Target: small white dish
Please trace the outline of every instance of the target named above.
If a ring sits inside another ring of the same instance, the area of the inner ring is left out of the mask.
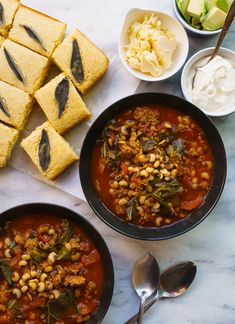
[[[199,30],[193,27],[189,24],[187,22],[183,17],[180,12],[177,6],[176,1],[177,0],[172,0],[172,1],[174,12],[177,18],[180,22],[185,28],[187,30],[192,34],[193,34],[196,36],[204,36],[208,37],[209,36],[213,36],[219,34],[221,31],[221,29],[220,29],[213,31],[209,31]]]
[[[214,49],[214,47],[210,47],[202,50],[193,55],[187,62],[184,67],[182,72],[181,79],[181,85],[182,91],[186,100],[193,103],[192,100],[192,84],[194,76],[196,72],[196,70],[194,66],[199,60],[212,54]],[[231,107],[229,107],[219,112],[214,112],[203,109],[199,107],[197,107],[203,111],[203,112],[209,116],[216,117],[220,117],[228,115],[234,112],[235,110],[235,106]],[[224,48],[220,48],[218,55],[222,55],[221,56],[230,60],[234,62],[234,66],[235,64],[235,53],[231,50]]]
[[[119,54],[122,62],[124,66],[132,75],[141,80],[153,82],[160,81],[164,80],[169,78],[178,72],[185,62],[188,54],[189,47],[189,43],[187,34],[181,24],[174,18],[162,12],[133,8],[126,15],[124,23],[122,27],[121,33],[118,45]],[[141,19],[146,15],[150,15],[152,14],[156,14],[169,31],[171,34],[175,35],[177,43],[177,47],[174,53],[173,59],[173,63],[169,70],[167,70],[159,77],[155,77],[151,75],[146,73],[140,72],[131,68],[125,59],[125,47],[128,43],[128,31],[131,25],[136,21]]]

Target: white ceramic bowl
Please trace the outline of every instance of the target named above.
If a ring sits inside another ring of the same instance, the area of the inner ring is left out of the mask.
[[[189,47],[189,43],[187,34],[184,29],[178,21],[174,18],[162,12],[141,9],[133,8],[127,14],[122,28],[118,46],[119,54],[122,62],[125,68],[134,76],[139,79],[152,82],[164,80],[169,78],[178,72],[185,62],[188,54]],[[131,25],[136,21],[144,17],[147,14],[156,14],[160,19],[169,31],[176,37],[177,43],[177,47],[173,57],[173,63],[169,70],[167,70],[159,77],[154,77],[149,74],[137,71],[131,68],[125,59],[125,47],[128,43],[128,31]]]
[[[177,18],[180,22],[188,31],[196,36],[211,36],[219,34],[221,31],[221,29],[220,29],[213,31],[209,31],[199,30],[195,28],[194,28],[189,24],[187,22],[183,17],[180,12],[177,6],[176,1],[177,0],[172,0],[172,1],[174,12]]]
[[[192,102],[192,87],[193,77],[195,74],[195,68],[193,67],[195,63],[199,61],[199,60],[212,54],[214,47],[210,47],[212,48],[207,48],[200,51],[195,54],[188,60],[183,69],[181,77],[181,85],[182,91],[186,100],[190,102]],[[210,116],[215,117],[220,117],[228,115],[235,111],[235,106],[231,107],[229,107],[220,112],[214,112],[208,111],[199,107],[204,113]],[[235,65],[235,53],[231,50],[224,48],[220,48],[219,52],[218,54],[225,58],[226,58],[234,62],[234,67]]]

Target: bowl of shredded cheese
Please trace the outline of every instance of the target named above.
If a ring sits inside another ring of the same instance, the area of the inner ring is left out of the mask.
[[[128,71],[134,76],[142,80],[149,81],[161,81],[169,78],[179,71],[183,65],[188,55],[189,43],[187,34],[181,24],[174,18],[162,12],[133,8],[127,14],[122,29],[119,41],[119,54],[123,64]]]

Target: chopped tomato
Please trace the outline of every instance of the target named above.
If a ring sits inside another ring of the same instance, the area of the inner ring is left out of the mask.
[[[184,210],[190,211],[197,208],[203,203],[204,199],[204,198],[200,196],[196,198],[196,199],[188,201],[185,201],[181,203],[181,208]]]
[[[0,324],[11,324],[12,322],[13,313],[11,311],[7,310],[5,314],[1,316],[0,317]]]
[[[11,319],[6,317],[0,317],[0,324],[11,324]]]
[[[139,184],[140,180],[140,178],[135,176],[132,176],[131,181],[132,182],[136,184],[137,186]]]
[[[94,264],[100,261],[100,255],[96,249],[94,249],[94,251],[93,249],[89,255],[83,255],[81,259],[84,265],[87,266]]]
[[[25,302],[22,306],[23,311],[26,312],[33,309],[36,309],[44,305],[45,301],[45,298],[43,297],[39,297],[35,296],[33,300],[33,301],[26,303],[27,301],[26,299]]]
[[[181,134],[186,138],[189,140],[194,140],[196,135],[197,135],[194,130],[195,129],[190,128],[186,128],[186,129],[180,131],[180,135]]]
[[[128,175],[128,168],[126,164],[124,163],[121,164],[122,172],[124,175]]]
[[[96,309],[99,304],[99,301],[95,299],[91,300],[93,301],[86,303],[88,304],[80,303],[79,306],[79,311],[80,309],[79,313],[83,316],[85,316],[91,313]]]

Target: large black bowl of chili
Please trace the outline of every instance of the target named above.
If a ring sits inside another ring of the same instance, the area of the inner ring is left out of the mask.
[[[15,207],[0,214],[0,302],[1,306],[0,323],[20,323],[24,322],[43,323],[81,323],[96,324],[101,322],[110,305],[113,292],[114,278],[114,271],[111,256],[105,241],[95,228],[82,216],[73,211],[61,206],[42,203],[33,203]]]
[[[222,192],[226,178],[227,165],[224,144],[218,131],[210,119],[198,108],[185,100],[169,94],[153,93],[140,93],[122,99],[108,107],[96,120],[88,131],[83,144],[80,157],[80,177],[83,190],[89,204],[96,214],[110,227],[123,234],[137,239],[148,240],[162,240],[172,238],[182,234],[193,228],[208,216],[218,201]]]

